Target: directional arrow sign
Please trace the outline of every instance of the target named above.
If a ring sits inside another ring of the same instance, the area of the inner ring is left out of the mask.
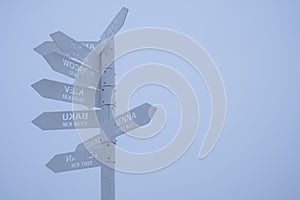
[[[66,102],[79,104],[88,106],[89,108],[94,107],[100,107],[100,91],[98,90],[87,88],[76,86],[69,84],[55,81],[46,79],[43,79],[33,84],[32,86],[42,97],[50,99],[62,101]]]
[[[101,36],[100,39],[100,41],[103,41],[109,38],[110,37],[114,36],[121,28],[124,24],[126,17],[128,13],[128,9],[124,7],[123,7],[115,17],[109,25]]]
[[[31,122],[43,130],[52,130],[73,129],[98,128],[99,128],[99,124],[96,115],[101,115],[101,110],[88,110],[84,111],[74,111],[52,112],[45,112],[40,115]]]
[[[87,110],[83,111],[72,111],[50,112],[45,112],[40,115],[31,122],[43,130],[52,130],[75,129],[100,128],[97,116],[101,117],[103,110]],[[157,108],[146,103],[133,109],[115,118],[115,120],[110,120],[101,122],[101,127],[106,133],[108,138],[112,139],[123,134],[123,133],[128,132],[149,123]]]
[[[88,48],[84,45],[78,42],[60,31],[50,34],[51,37],[55,43],[58,48],[64,52],[77,59],[81,61],[83,61],[90,52],[90,49]]]
[[[102,128],[105,129],[106,136],[110,139],[114,139],[116,137],[140,127],[145,125],[149,123],[151,120],[157,109],[157,108],[147,103],[145,103],[115,118],[115,121],[111,120],[102,122],[101,125]],[[89,149],[92,148],[96,147],[103,142],[103,138],[101,135],[97,135],[80,144],[76,147],[76,151],[86,150],[85,149],[85,147]]]
[[[128,13],[128,9],[124,7],[123,7],[115,17],[109,25],[101,36],[99,42],[80,42],[73,39],[62,32],[60,31],[50,34],[51,38],[52,38],[56,45],[60,50],[77,59],[81,61],[85,59],[92,49],[94,49],[96,45],[113,36],[119,31],[124,24],[126,18]]]
[[[140,127],[148,124],[157,110],[157,108],[147,103],[145,103],[123,114],[116,117],[115,120],[114,127],[116,131],[114,131],[108,132],[110,138],[114,138],[123,134],[124,133],[128,132]]]
[[[45,42],[41,44],[35,48],[34,49],[36,52],[43,56],[44,56],[50,53],[55,52],[60,54],[65,55],[65,53],[58,49],[54,42],[52,41],[45,41]]]
[[[45,56],[47,54],[54,52],[56,52],[62,55],[69,57],[66,53],[60,50],[56,45],[54,41],[45,41],[45,42],[41,44],[35,48],[34,49],[36,52],[43,56]],[[96,49],[94,48],[100,43],[97,41],[79,41],[77,42],[86,47],[90,50]]]
[[[44,57],[47,62],[51,67],[53,70],[57,72],[65,75],[71,78],[75,79],[84,84],[88,86],[92,86],[96,87],[98,82],[100,78],[100,73],[86,66],[82,65],[83,64],[74,60],[59,54],[55,52],[51,52],[53,53],[46,54]]]
[[[46,165],[49,169],[56,173],[74,170],[84,169],[88,168],[99,167],[102,165],[99,161],[88,152],[86,151],[82,151],[80,152],[72,152],[60,154],[55,155]]]

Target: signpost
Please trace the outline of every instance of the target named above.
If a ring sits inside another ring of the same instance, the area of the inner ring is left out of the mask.
[[[121,29],[124,24],[128,13],[128,9],[124,7],[123,7],[115,17],[104,32],[101,36],[100,39],[100,41],[103,41],[117,34],[120,29]]]
[[[80,79],[76,81],[80,81],[83,85],[90,86],[94,86],[95,81],[100,77],[100,72],[96,71],[91,68],[87,66],[85,66],[81,63],[73,59],[67,57],[56,52],[52,52],[47,54],[43,56],[44,58],[53,70],[64,75],[74,79]]]
[[[33,49],[42,56],[44,56],[50,53],[55,52],[59,53],[59,54],[67,56],[65,53],[58,49],[54,42],[52,41],[46,41],[44,42],[35,48]]]
[[[50,34],[51,37],[55,43],[58,48],[72,57],[73,57],[81,61],[85,61],[84,60],[90,52],[90,49],[89,49],[85,46],[79,42],[76,41],[60,31]]]
[[[102,112],[99,110],[94,111],[92,110],[87,110],[83,111],[75,111],[53,112],[45,112],[40,115],[31,122],[33,123],[43,130],[54,130],[73,129],[97,128],[99,127],[99,125],[96,114],[98,112]]]
[[[100,91],[95,89],[88,88],[77,86],[73,86],[72,84],[64,83],[46,79],[42,79],[31,86],[42,96],[42,97],[55,100],[62,101],[70,103],[74,103],[78,104],[85,105],[90,108],[95,107],[99,108],[100,106]]]
[[[117,137],[120,136],[125,133],[136,129],[140,127],[148,124],[155,113],[157,109],[156,107],[152,106],[146,103],[133,109],[115,118],[115,120],[110,120],[106,122],[103,122],[101,126],[102,127],[108,128],[108,132],[111,133],[106,135],[109,139],[112,139]],[[102,135],[100,134],[96,136],[95,136],[80,144],[76,147],[76,151],[78,151],[82,150],[86,148],[91,149],[95,148],[100,144],[102,143],[104,139]]]
[[[115,148],[116,142],[115,138],[125,133],[145,125],[149,123],[157,109],[153,106],[147,103],[141,105],[121,115],[114,118],[115,102],[114,98],[115,76],[114,55],[114,43],[113,36],[120,30],[124,23],[128,12],[128,8],[122,8],[101,36],[99,41],[77,41],[59,31],[50,35],[53,41],[47,41],[38,46],[34,50],[44,57],[53,70],[80,82],[80,86],[46,79],[40,80],[31,86],[43,97],[54,100],[85,105],[89,108],[100,108],[97,110],[84,110],[52,112],[44,112],[31,122],[43,130],[56,130],[77,129],[100,128],[100,133],[77,146],[74,152],[64,153],[55,155],[47,164],[46,166],[55,173],[97,167],[101,167],[101,200],[115,200]],[[89,54],[99,43],[100,47],[96,49],[100,60],[92,65],[86,64]],[[98,82],[95,86],[95,81]],[[87,88],[91,86],[94,88]]]
[[[84,169],[90,168],[99,167],[102,165],[100,161],[98,161],[96,157],[91,155],[88,151],[83,151],[79,152],[72,152],[60,154],[55,155],[46,165],[49,169],[56,173],[62,172],[69,171]]]
[[[103,110],[91,110],[71,111],[49,112],[45,112],[40,115],[31,122],[43,130],[52,130],[75,129],[99,128],[101,123],[102,129],[106,128],[107,132],[106,134],[109,139],[112,139],[121,135],[124,133],[128,132],[145,125],[149,123],[157,109],[149,104],[145,103],[129,111],[118,116],[113,119],[104,119],[103,117],[105,114]]]

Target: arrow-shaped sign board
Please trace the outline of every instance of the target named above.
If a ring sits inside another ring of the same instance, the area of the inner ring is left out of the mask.
[[[114,126],[108,126],[115,130],[115,131],[110,130],[105,133],[110,134],[106,135],[111,139],[119,136],[127,132],[131,131],[140,127],[148,124],[157,110],[157,108],[147,103],[145,103],[127,112],[116,117],[115,120]]]
[[[55,57],[58,59],[58,57],[63,57],[63,59],[68,61],[64,61],[68,63],[65,64],[78,64],[79,66],[82,65],[86,66],[96,71],[100,71],[99,67],[98,65],[94,66],[96,64],[91,64],[91,61],[88,59],[87,58],[84,62],[77,59],[72,58],[72,57],[59,49],[53,41],[47,41],[34,48],[34,50],[45,58],[46,55],[53,53],[60,55]],[[91,51],[96,47],[99,42],[91,41],[81,41],[77,43],[79,43],[87,48]],[[97,51],[101,51],[101,49],[97,49]],[[102,44],[101,48],[103,46]]]
[[[113,166],[115,163],[115,146],[113,143],[109,142],[104,142],[100,145],[99,145],[97,149],[93,149],[92,153],[91,153],[86,150],[76,152],[72,152],[60,154],[55,155],[46,165],[51,170],[56,173],[61,172],[75,170],[90,168],[104,166],[103,162],[104,164],[108,166]]]
[[[100,128],[98,118],[101,119],[102,114],[103,116],[102,110],[88,110],[84,111],[72,111],[50,112],[45,112],[40,115],[31,122],[43,130],[53,130],[76,129]],[[141,126],[145,125],[149,123],[157,108],[147,103],[145,103],[115,118],[115,120],[108,120],[101,123],[101,127],[105,132],[108,138],[112,139],[124,133],[135,129]]]
[[[59,54],[67,56],[65,57],[70,57],[66,53],[60,50],[56,45],[54,41],[45,41],[45,42],[41,44],[35,48],[33,49],[42,56],[44,56],[50,53],[55,52],[59,53]],[[77,41],[77,42],[86,47],[90,50],[94,50],[95,48],[99,43],[98,41]]]
[[[50,34],[51,38],[52,38],[56,45],[60,50],[77,59],[81,61],[83,61],[90,52],[90,49],[88,48],[84,45],[68,36],[62,32],[61,31],[57,31],[57,32]]]
[[[51,52],[53,53],[46,54],[44,57],[47,62],[53,70],[76,80],[85,85],[90,86],[97,87],[100,77],[100,73],[88,67],[89,66],[81,65],[83,64],[72,59],[59,54],[55,52]]]
[[[43,79],[33,84],[32,86],[42,97],[55,100],[84,105],[88,106],[89,108],[94,107],[100,108],[100,91],[98,90],[87,88],[76,86],[74,86],[71,84],[64,83],[46,79]]]
[[[49,169],[56,173],[68,171],[83,169],[98,167],[102,165],[99,161],[88,152],[86,151],[83,151],[79,152],[72,152],[60,154],[55,155],[46,165]]]
[[[45,41],[45,42],[41,44],[35,48],[34,49],[36,52],[43,56],[44,56],[50,53],[55,52],[60,54],[63,55],[67,56],[67,54],[66,54],[57,48],[57,47],[53,41]]]
[[[101,36],[100,39],[101,42],[117,34],[117,33],[122,27],[123,26],[126,19],[128,13],[128,9],[124,7],[123,7],[115,17],[109,25]]]
[[[50,34],[51,37],[59,49],[72,57],[73,57],[81,61],[85,59],[92,49],[94,49],[96,44],[98,43],[92,42],[80,42],[73,39],[62,32],[61,31],[57,31],[57,32]],[[99,41],[98,44],[113,36],[117,34],[117,33],[122,27],[123,26],[126,19],[128,13],[128,9],[124,7],[123,7],[115,17],[109,25],[101,36]]]
[[[101,123],[101,126],[104,130],[106,134],[106,137],[111,140],[125,133],[136,129],[149,123],[151,120],[157,109],[157,108],[147,103],[145,103],[123,114],[116,117],[115,120],[105,121]],[[102,143],[103,143],[103,137],[100,133],[99,135],[95,136],[80,144],[76,147],[76,151],[79,151],[87,149],[85,148],[91,149],[95,148]]]
[[[101,110],[87,110],[83,111],[73,111],[51,112],[45,112],[40,115],[31,122],[43,130],[54,130],[75,129],[97,128],[99,128],[99,126],[97,118],[97,114],[101,115]]]

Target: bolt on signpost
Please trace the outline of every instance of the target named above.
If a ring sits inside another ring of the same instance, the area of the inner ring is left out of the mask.
[[[53,41],[46,41],[34,49],[43,56],[52,69],[57,72],[69,77],[75,79],[74,84],[64,83],[46,79],[42,79],[31,86],[44,98],[88,106],[89,110],[84,110],[53,112],[44,112],[31,122],[43,130],[58,130],[99,128],[99,123],[101,126],[100,133],[77,146],[74,152],[70,152],[56,155],[45,165],[55,173],[74,170],[101,167],[101,200],[115,200],[115,148],[116,142],[115,138],[125,133],[144,125],[148,124],[156,111],[156,107],[146,103],[139,106],[121,115],[114,117],[115,103],[114,97],[115,77],[114,54],[114,37],[124,24],[128,12],[128,8],[122,8],[102,35],[99,41],[76,41],[65,34],[61,32],[56,32],[50,35]],[[89,63],[87,59],[96,46],[101,46],[95,59]],[[94,110],[93,107],[98,108]]]

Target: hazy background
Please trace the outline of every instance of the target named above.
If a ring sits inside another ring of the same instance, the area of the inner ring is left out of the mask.
[[[130,9],[125,25],[121,31],[137,28],[153,26],[177,30],[193,38],[205,48],[217,65],[222,76],[226,89],[228,103],[226,123],[221,138],[212,153],[204,160],[198,160],[199,148],[208,127],[210,116],[210,101],[208,92],[203,81],[190,66],[175,56],[157,51],[136,52],[121,58],[116,65],[118,78],[137,65],[152,62],[157,62],[169,65],[183,74],[193,87],[197,94],[201,115],[198,135],[193,145],[182,158],[169,167],[154,173],[138,175],[116,173],[116,191],[118,200],[189,199],[215,200],[220,199],[244,200],[263,199],[300,199],[300,154],[299,149],[300,107],[299,70],[300,44],[300,3],[296,1],[267,1],[263,0],[247,1],[230,0],[222,1],[123,1],[63,1],[59,0],[39,1],[18,1],[10,0],[0,4],[2,73],[1,82],[1,108],[0,169],[0,199],[61,200],[93,200],[100,199],[99,169],[92,169],[56,174],[44,166],[55,154],[74,150],[79,141],[76,131],[42,131],[29,122],[44,111],[71,110],[71,104],[43,99],[29,85],[43,78],[67,82],[72,80],[54,72],[39,54],[33,51],[34,47],[49,39],[50,33],[60,30],[78,40],[97,40],[106,27],[123,5]],[[145,102],[163,104],[168,112],[167,124],[158,137],[150,140],[138,140],[125,136],[119,138],[118,145],[129,150],[145,152],[156,149],[169,141],[176,132],[180,118],[179,108],[175,97],[166,90],[156,86],[148,86],[137,91],[131,101],[132,108]]]

